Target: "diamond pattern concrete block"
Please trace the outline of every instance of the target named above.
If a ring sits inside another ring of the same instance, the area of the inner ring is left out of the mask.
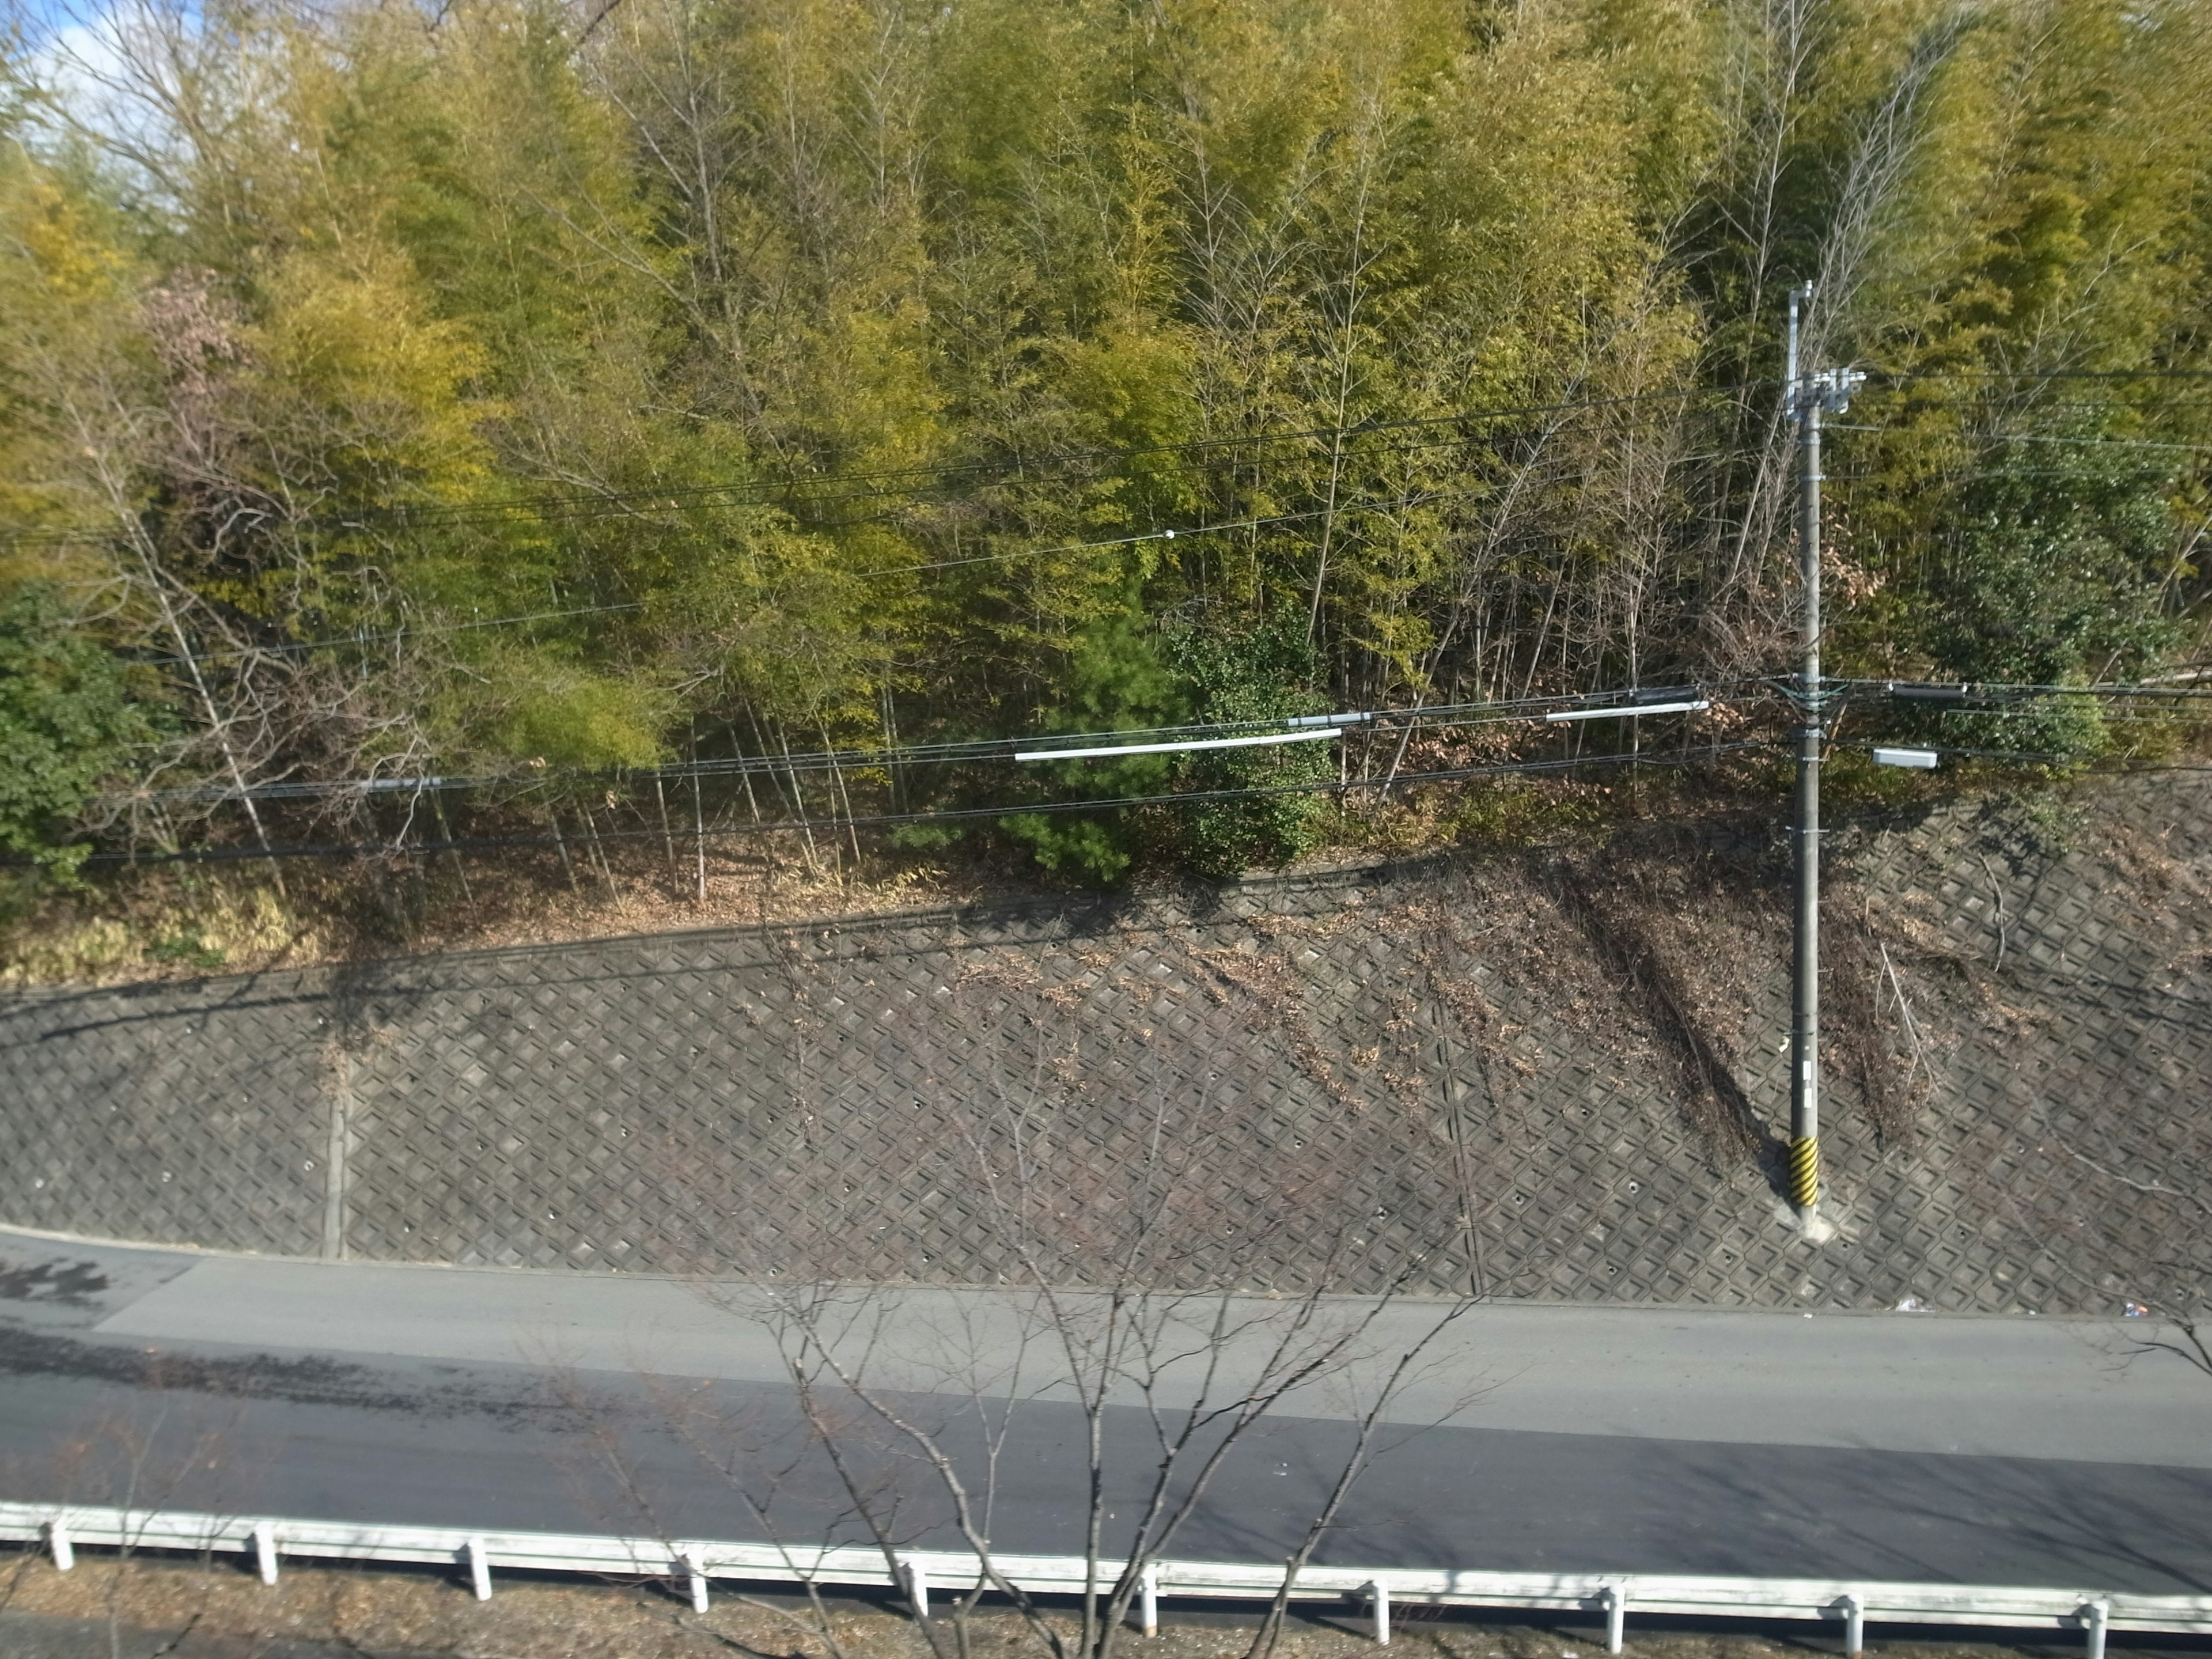
[[[1622,994],[1576,923],[1523,883],[1509,930],[1476,925],[1446,863],[1250,882],[1203,913],[1169,897],[986,909],[810,928],[484,953],[194,984],[19,997],[0,1007],[0,1218],[58,1231],[294,1254],[605,1270],[752,1272],[985,1282],[1036,1271],[1079,1279],[1131,1250],[1162,1281],[1377,1286],[1408,1271],[1426,1289],[1570,1299],[1768,1305],[2109,1311],[2120,1296],[2194,1308],[2212,1282],[2200,1200],[2212,1201],[2212,1118],[2199,1111],[2212,1057],[2212,788],[2185,776],[2122,781],[2081,845],[2045,848],[2022,821],[1961,802],[1863,844],[1856,878],[1900,927],[1933,1081],[1909,1140],[1885,1144],[1837,1078],[1823,1137],[1836,1241],[1809,1249],[1782,1224],[1766,1173],[1711,1152],[1692,1125],[1664,1038]],[[1728,1065],[1771,1133],[1786,1108],[1786,981],[1771,939]],[[332,1150],[341,1152],[343,1238],[325,1236]]]

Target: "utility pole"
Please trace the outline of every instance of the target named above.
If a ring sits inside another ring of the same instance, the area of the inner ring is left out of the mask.
[[[1792,1037],[1791,1133],[1788,1162],[1788,1194],[1802,1233],[1820,1236],[1819,1139],[1820,781],[1825,714],[1821,671],[1820,422],[1823,412],[1843,413],[1862,374],[1841,368],[1814,372],[1800,369],[1801,313],[1809,309],[1814,289],[1809,283],[1790,292],[1785,414],[1796,424],[1798,446],[1798,537],[1803,597],[1802,666],[1792,699],[1799,714],[1796,823],[1796,894]]]

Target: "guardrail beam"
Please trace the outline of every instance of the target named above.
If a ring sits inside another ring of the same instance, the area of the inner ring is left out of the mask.
[[[2044,1588],[1658,1575],[1620,1578],[1602,1575],[1305,1566],[1291,1589],[1304,1602],[1368,1597],[1378,1643],[1388,1639],[1391,1600],[1478,1607],[1606,1612],[1609,1650],[1619,1651],[1628,1600],[1642,1613],[1715,1618],[1844,1620],[1848,1650],[1862,1650],[1864,1620],[2084,1632],[2089,1659],[2102,1659],[2110,1630],[2212,1635],[2212,1595],[2098,1594]],[[0,1540],[46,1548],[58,1570],[70,1570],[80,1546],[130,1550],[251,1550],[265,1582],[274,1582],[279,1558],[466,1565],[474,1593],[488,1599],[493,1553],[507,1567],[591,1575],[689,1577],[695,1607],[705,1599],[708,1562],[724,1578],[799,1585],[885,1585],[884,1555],[862,1546],[807,1547],[540,1533],[468,1533],[463,1529],[108,1509],[0,1501]],[[1147,1628],[1156,1628],[1158,1589],[1170,1581],[1181,1595],[1266,1601],[1283,1589],[1280,1563],[1150,1561],[1135,1609]],[[1117,1578],[1128,1564],[1068,1556],[993,1555],[991,1576],[1030,1594],[1079,1595],[1085,1583]],[[910,1551],[900,1553],[889,1576],[920,1619],[928,1618],[931,1579],[953,1585],[974,1578],[984,1566],[971,1552]]]

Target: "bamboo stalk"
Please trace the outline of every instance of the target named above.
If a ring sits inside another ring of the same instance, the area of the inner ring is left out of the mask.
[[[664,781],[657,770],[654,781],[659,813],[664,833],[664,839],[672,879],[678,874],[678,866],[672,842],[672,833],[665,799]]]
[[[573,890],[580,895],[580,890],[558,820],[557,811],[549,801],[547,805],[548,814],[556,843],[567,878]]]
[[[620,904],[619,894],[605,853],[593,814],[588,805],[580,805],[580,809],[586,822],[591,852],[607,889],[611,902]]]
[[[434,790],[431,794],[434,809],[442,836],[448,843],[447,848],[464,891],[465,898],[472,905],[473,894],[458,846],[454,845],[454,838],[443,808],[441,796]]]
[[[836,760],[834,746],[825,726],[818,726],[836,788],[843,805],[848,835],[854,861],[854,878],[859,877],[862,862],[853,807],[842,769]]]
[[[787,773],[789,779],[796,814],[799,821],[806,848],[810,868],[818,875],[820,872],[819,853],[812,834],[811,823],[806,813],[794,763],[788,745],[787,732],[779,719],[776,724],[778,741],[783,752]]]
[[[697,902],[703,906],[708,896],[705,838],[704,835],[702,796],[699,775],[696,770],[695,767],[692,777],[695,813],[696,896]]]

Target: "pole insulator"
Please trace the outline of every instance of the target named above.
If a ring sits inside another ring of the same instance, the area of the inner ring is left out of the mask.
[[[1818,1137],[1796,1139],[1790,1144],[1789,1153],[1789,1194],[1791,1204],[1798,1209],[1808,1210],[1817,1205],[1820,1194]]]

